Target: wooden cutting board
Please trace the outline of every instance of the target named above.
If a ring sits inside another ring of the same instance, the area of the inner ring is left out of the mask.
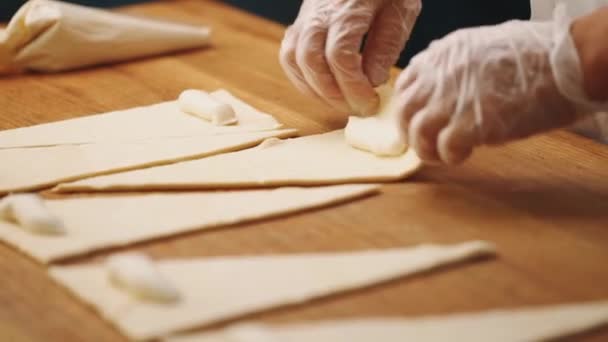
[[[428,242],[454,242],[475,239],[486,239],[497,244],[501,258],[395,282],[308,304],[247,317],[253,321],[279,322],[372,316],[408,316],[465,312],[478,310],[608,299],[608,148],[566,132],[556,132],[498,148],[482,148],[462,167],[426,167],[412,181],[384,186],[384,194],[348,204],[302,214],[137,245],[130,249],[146,251],[156,257],[183,257],[354,250],[406,246]],[[346,118],[298,93],[289,83],[280,69],[277,55],[284,28],[214,1],[182,0],[154,2],[120,9],[125,12],[209,25],[214,29],[213,47],[186,53],[56,75],[31,74],[0,79],[0,130],[175,99],[186,88],[216,89],[225,88],[257,107],[276,116],[289,127],[299,128],[302,134],[318,133],[343,126]],[[85,306],[71,297],[46,277],[44,268],[0,243],[0,341],[122,341],[123,337]],[[608,328],[582,337],[591,342],[608,339]],[[89,261],[107,254],[99,254],[69,262]]]

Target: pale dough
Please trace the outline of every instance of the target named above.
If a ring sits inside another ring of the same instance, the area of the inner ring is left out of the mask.
[[[608,323],[608,301],[600,302],[520,309],[491,311],[476,313],[406,319],[390,318],[376,318],[271,326],[245,324],[233,326],[217,333],[193,334],[165,339],[168,342],[350,342],[402,342],[406,341],[425,342],[463,341],[472,342],[503,342],[546,341],[569,336],[593,329]]]
[[[66,232],[63,236],[47,237],[28,233],[10,223],[0,221],[0,239],[42,262],[46,263],[106,248],[128,245],[134,243],[189,232],[213,228],[325,206],[364,196],[378,191],[378,185],[345,185],[340,186],[313,188],[282,188],[270,190],[185,193],[163,193],[117,196],[76,198],[52,200],[46,200],[45,205],[52,213],[63,221]]]
[[[88,191],[168,189],[200,189],[250,187],[264,187],[288,185],[319,185],[344,183],[393,181],[402,179],[415,172],[422,164],[413,149],[398,157],[384,158],[353,148],[346,143],[341,130],[328,133],[286,140],[280,143],[266,144],[264,148],[257,148],[176,164],[87,179],[71,183],[60,184],[55,190],[62,192],[77,191]]]
[[[115,325],[130,339],[141,340],[161,337],[171,333],[205,325],[276,307],[305,302],[309,300],[357,288],[365,287],[481,256],[494,254],[493,247],[485,242],[470,242],[454,245],[424,245],[412,248],[378,250],[344,253],[247,257],[232,257],[157,261],[156,266],[177,287],[183,299],[171,306],[152,305],[148,302],[135,300],[109,283],[103,266],[96,265],[62,266],[51,267],[49,272],[51,276],[85,302],[93,306],[102,316]]]
[[[214,98],[231,105],[235,111],[238,119],[238,124],[230,126],[216,126],[207,121],[183,112],[179,108],[177,101],[173,101],[73,119],[10,130],[0,131],[0,149],[6,148],[52,146],[70,144],[79,144],[99,142],[107,143],[112,142],[137,141],[169,137],[197,137],[205,135],[210,135],[261,131],[278,129],[282,126],[275,118],[252,107],[225,90],[218,90],[211,93]]]
[[[154,139],[135,142],[100,143],[73,145],[64,145],[45,147],[0,149],[0,182],[0,194],[9,192],[37,190],[53,186],[61,182],[75,180],[93,176],[184,161],[237,150],[254,146],[268,138],[292,136],[298,132],[294,130],[270,130],[257,132],[245,132],[237,134],[203,135],[196,137]]]
[[[379,113],[375,116],[363,118],[351,116],[345,129],[345,137],[347,142],[354,147],[381,156],[397,156],[406,152],[407,148],[407,140],[398,118],[392,99],[393,91],[392,87],[388,85],[384,85],[377,89],[381,101]]]
[[[33,0],[26,3],[14,16],[6,29],[0,31],[0,74],[28,70],[51,72],[78,68],[97,64],[121,61],[172,52],[179,50],[198,48],[208,45],[211,30],[206,28],[123,15],[107,11],[57,1],[43,0]]]

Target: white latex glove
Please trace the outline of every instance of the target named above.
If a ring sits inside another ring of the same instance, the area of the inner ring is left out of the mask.
[[[515,21],[496,26],[467,29],[457,31],[436,42],[413,59],[410,65],[402,74],[396,84],[397,108],[402,116],[404,128],[408,133],[410,144],[418,153],[422,159],[428,162],[458,163],[466,159],[477,145],[502,143],[571,124],[579,118],[607,107],[589,100],[583,89],[583,77],[577,51],[570,34],[571,20],[565,17],[563,8],[556,12],[555,22],[538,23]]]
[[[421,9],[421,0],[305,0],[294,24],[287,29],[281,48],[280,61],[288,77],[301,91],[317,97],[345,112],[353,112],[360,115],[372,115],[378,110],[379,99],[373,88],[388,81],[390,68],[395,64],[408,39]],[[368,36],[361,55],[360,50],[366,32]]]

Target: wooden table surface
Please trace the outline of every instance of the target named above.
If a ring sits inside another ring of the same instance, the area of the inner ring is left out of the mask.
[[[499,148],[479,149],[470,161],[459,167],[426,167],[408,182],[383,186],[383,194],[347,204],[286,217],[140,244],[131,248],[147,252],[158,258],[354,250],[408,246],[428,242],[447,243],[484,238],[497,244],[500,255],[497,259],[473,263],[293,307],[245,317],[253,321],[282,322],[375,316],[414,316],[608,299],[608,148],[566,132],[556,132]],[[299,128],[303,135],[326,131],[344,125],[344,118],[297,92],[282,74],[276,58],[284,27],[212,1],[184,0],[155,2],[126,8],[120,11],[209,25],[214,29],[213,48],[180,54],[56,75],[24,75],[0,79],[0,130],[175,99],[185,88],[226,88],[255,106],[276,116],[289,127]],[[0,341],[124,341],[116,330],[46,277],[45,268],[0,243]],[[608,339],[608,328],[579,338],[591,341]],[[70,262],[84,262],[107,254],[102,253]]]

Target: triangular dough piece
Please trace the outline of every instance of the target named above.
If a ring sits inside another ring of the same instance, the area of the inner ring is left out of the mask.
[[[188,137],[219,134],[250,132],[279,129],[282,125],[270,115],[259,111],[224,90],[218,90],[211,93],[213,97],[231,105],[235,111],[239,123],[231,126],[215,126],[210,122],[181,111],[176,100],[153,105],[112,112],[16,129],[0,131],[0,149],[9,148],[52,146],[70,144],[79,144],[101,142],[106,143],[111,142],[134,141],[167,137]]]
[[[0,220],[0,239],[18,248],[41,262],[49,262],[110,247],[122,246],[152,239],[193,231],[208,229],[330,205],[376,192],[379,188],[374,185],[346,185],[330,187],[310,188],[282,188],[270,190],[191,193],[165,193],[103,197],[92,197],[50,200],[44,200],[44,206],[49,210],[51,215],[62,220],[66,234],[59,236],[35,235],[13,224]]]
[[[31,70],[51,72],[79,68],[98,64],[115,62],[206,46],[209,40],[210,30],[205,27],[198,27],[123,15],[107,11],[50,0],[33,0],[26,3],[15,15],[6,30],[0,34],[0,74],[24,70]]]
[[[392,181],[402,179],[416,171],[422,164],[413,149],[398,157],[384,158],[353,148],[346,143],[342,130],[328,133],[286,140],[275,144],[183,163],[92,178],[72,183],[61,184],[55,189],[60,192],[81,191],[92,191],[162,189],[201,189],[247,187],[263,187],[289,185],[317,185],[364,182]]]
[[[55,185],[61,182],[71,181],[97,175],[106,174],[205,157],[216,154],[252,147],[269,138],[293,136],[297,130],[272,130],[257,132],[245,132],[240,134],[204,135],[197,137],[154,139],[146,141],[114,143],[99,143],[75,145],[62,145],[50,147],[30,148],[0,149],[0,182],[0,194],[9,192],[37,190]]]
[[[251,325],[237,325],[216,333],[186,335],[181,337],[168,338],[166,342],[312,342],[367,342],[371,341],[394,342],[412,341],[421,342],[438,342],[453,341],[484,342],[547,341],[580,333],[608,324],[608,302],[598,302],[535,308],[490,311],[478,313],[408,319],[386,318],[335,321],[277,326]]]
[[[173,305],[160,305],[136,300],[124,292],[112,286],[103,267],[98,265],[55,267],[50,268],[50,275],[84,301],[92,306],[130,338],[140,340],[155,338],[171,333],[286,305],[301,303],[309,300],[414,274],[457,262],[493,253],[493,247],[483,242],[470,242],[449,246],[427,245],[411,248],[344,253],[249,257],[234,257],[163,261],[156,263],[160,272],[178,291],[182,299]]]

